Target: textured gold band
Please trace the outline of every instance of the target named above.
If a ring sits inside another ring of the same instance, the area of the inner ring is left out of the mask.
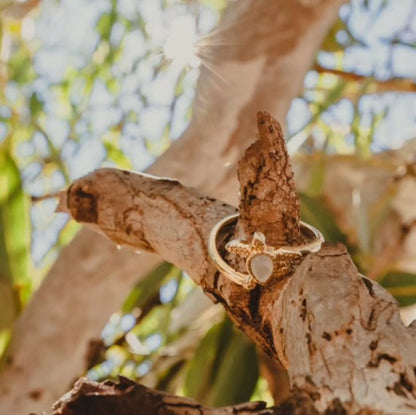
[[[211,231],[209,239],[209,254],[212,260],[220,272],[236,283],[248,289],[253,289],[257,284],[264,284],[269,280],[271,276],[281,277],[288,274],[293,268],[294,263],[305,253],[316,252],[320,249],[324,239],[321,233],[314,227],[304,222],[300,222],[301,228],[301,232],[311,241],[302,245],[292,246],[285,246],[277,248],[267,245],[263,234],[259,232],[254,232],[252,243],[246,243],[239,240],[234,240],[227,243],[225,247],[229,251],[247,258],[246,263],[248,273],[238,272],[225,261],[218,252],[217,241],[218,234],[224,227],[237,221],[239,214],[237,213],[226,217],[221,220],[215,225]]]

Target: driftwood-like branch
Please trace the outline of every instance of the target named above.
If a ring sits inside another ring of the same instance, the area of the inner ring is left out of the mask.
[[[82,378],[77,381],[72,390],[53,405],[53,415],[88,415],[92,414],[103,415],[133,415],[256,415],[318,415],[313,405],[313,401],[308,395],[297,390],[293,392],[292,396],[283,403],[277,407],[267,408],[265,402],[250,402],[219,408],[208,408],[191,399],[172,395],[151,389],[120,376],[119,383],[108,381],[98,383]],[[325,415],[344,415],[345,413],[340,403],[337,401],[328,408]]]
[[[246,415],[252,414],[261,415],[272,415],[276,412],[272,409],[265,409],[265,402],[252,402],[216,409],[205,407],[193,400],[188,398],[175,396],[148,388],[121,376],[118,383],[107,381],[101,384],[84,379],[78,380],[73,389],[54,405],[54,415],[85,415],[89,414],[106,415],[128,415],[137,414],[150,415],[154,414],[163,415]]]
[[[77,381],[72,390],[53,405],[53,415],[88,415],[92,414],[103,415],[192,415],[318,415],[318,411],[314,407],[313,401],[308,394],[295,389],[290,397],[277,407],[266,408],[266,403],[261,401],[244,403],[220,408],[208,408],[191,399],[172,395],[151,389],[120,376],[119,383],[108,381],[98,383],[82,378]],[[326,410],[324,415],[346,415],[341,402],[337,400]],[[359,415],[370,415],[370,412],[363,412]]]
[[[318,253],[307,255],[291,276],[274,280],[249,292],[232,282],[218,272],[208,257],[207,244],[210,231],[217,221],[235,211],[233,207],[203,195],[172,180],[162,179],[111,169],[102,169],[76,181],[62,200],[61,208],[70,212],[75,219],[103,232],[116,243],[156,253],[185,270],[213,301],[221,303],[237,325],[274,360],[280,360],[288,370],[292,387],[313,401],[315,410],[324,411],[337,404],[346,413],[358,413],[413,414],[416,410],[416,344],[414,331],[402,325],[395,300],[377,284],[360,275],[343,245],[325,246]],[[291,172],[287,168],[287,154],[281,154],[277,158],[271,150],[274,163],[269,164],[288,181],[277,191],[282,193],[283,200],[292,201]],[[267,113],[259,114],[259,133],[276,125]],[[286,150],[280,141],[271,144],[277,152]],[[253,202],[262,197],[262,192],[254,194]],[[299,212],[294,206],[288,206],[288,212]],[[244,167],[243,163],[239,168],[242,178]],[[296,223],[297,218],[286,219],[291,223]],[[276,134],[276,140],[283,140],[281,134]]]
[[[265,288],[259,287],[250,292],[220,274],[209,259],[206,245],[211,229],[222,218],[236,211],[232,206],[203,195],[193,189],[184,187],[177,181],[165,179],[113,169],[101,169],[74,182],[59,205],[61,210],[68,211],[75,220],[103,233],[117,244],[129,246],[139,250],[158,254],[187,272],[214,302],[219,302],[224,306],[235,323],[269,355],[278,360],[273,338],[272,319],[270,315],[268,293],[273,292],[277,299],[277,293],[285,285],[283,280],[273,280]],[[267,113],[261,113],[258,120],[260,140],[266,141],[269,151],[264,152],[265,156],[269,153],[275,164],[268,162],[271,173],[288,171],[286,183],[277,191],[288,205],[287,212],[294,212],[297,216],[300,212],[295,206],[299,203],[293,196],[293,184],[282,135],[277,133],[280,129]],[[265,140],[264,131],[275,127],[274,142],[268,134]],[[252,166],[252,157],[246,157],[248,166]],[[279,151],[283,155],[279,158],[274,156]],[[294,210],[289,206],[293,202]],[[240,165],[240,172],[245,169]],[[279,217],[282,224],[284,217]]]

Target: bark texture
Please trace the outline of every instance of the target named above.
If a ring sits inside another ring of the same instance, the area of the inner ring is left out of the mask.
[[[233,207],[206,196],[173,180],[159,179],[112,169],[102,169],[76,181],[62,200],[61,208],[69,211],[75,219],[104,233],[115,242],[157,253],[186,271],[213,301],[221,303],[237,326],[243,331],[274,360],[279,360],[288,370],[292,387],[309,401],[313,401],[313,412],[322,413],[338,408],[336,413],[353,414],[357,413],[412,414],[416,412],[416,333],[413,327],[405,327],[401,321],[397,303],[382,287],[359,274],[343,245],[325,245],[319,252],[305,256],[292,275],[275,279],[248,292],[219,273],[208,258],[207,245],[210,231],[217,221],[235,211]],[[276,171],[281,171],[286,161],[285,157],[279,157],[275,164]],[[274,149],[282,149],[281,143],[274,143]],[[292,179],[290,171],[287,176],[288,183]],[[292,192],[290,186],[285,186],[286,192]],[[270,157],[274,158],[273,151],[269,151]],[[272,125],[270,118],[266,125]],[[277,140],[284,139],[276,135]]]
[[[73,389],[54,405],[53,415],[87,415],[91,414],[144,415],[154,414],[163,415],[283,415],[318,415],[313,402],[307,395],[297,391],[288,399],[277,407],[267,408],[265,402],[250,402],[216,409],[205,407],[193,400],[188,398],[175,396],[148,388],[121,376],[118,383],[107,381],[101,384],[84,379],[77,381]],[[345,415],[343,409],[339,402],[335,402],[325,413],[325,415]],[[361,412],[360,415],[379,415],[374,412]]]
[[[192,399],[175,396],[147,388],[126,378],[120,377],[120,382],[117,384],[110,381],[101,384],[82,379],[77,382],[71,392],[54,405],[54,415],[85,415],[89,414],[110,415],[154,414],[165,415],[247,415],[251,414],[264,415],[271,415],[275,412],[271,409],[265,409],[265,402],[252,402],[234,406],[215,409],[204,407]]]
[[[303,240],[300,230],[300,206],[294,183],[293,174],[286,147],[281,126],[271,118],[270,114],[259,112],[257,118],[259,137],[247,150],[239,165],[238,174],[240,185],[240,215],[237,236],[243,240],[251,237],[255,231],[261,232],[265,235],[267,243],[275,247],[300,244]]]
[[[186,184],[196,187],[229,202],[237,203],[236,163],[255,132],[255,126],[251,119],[259,108],[266,108],[281,119],[285,117],[291,101],[301,90],[303,79],[325,34],[336,17],[343,0],[288,1],[284,0],[241,0],[231,3],[226,15],[218,28],[201,43],[201,54],[205,61],[197,86],[192,122],[181,138],[150,169],[151,173],[179,178]],[[0,413],[24,413],[44,410],[61,395],[71,382],[85,371],[88,345],[97,338],[109,317],[120,305],[132,286],[158,263],[154,256],[140,255],[110,247],[107,240],[83,229],[62,253],[17,323],[9,352],[8,364],[2,371],[0,378]],[[225,39],[228,46],[217,46]]]

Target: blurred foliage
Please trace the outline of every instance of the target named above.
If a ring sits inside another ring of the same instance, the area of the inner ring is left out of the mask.
[[[31,226],[29,214],[29,203],[27,195],[24,193],[19,169],[11,155],[6,141],[0,144],[0,357],[4,348],[14,321],[28,299],[31,288],[30,272],[32,267],[30,250],[31,238]]]
[[[300,194],[301,204],[301,216],[304,221],[311,224],[321,231],[326,241],[334,243],[340,242],[343,243],[347,243],[346,237],[339,228],[330,210],[326,205],[326,201],[321,197],[312,197],[306,194],[302,193]]]
[[[200,402],[215,407],[228,405],[238,402],[248,401],[253,393],[259,373],[255,346],[248,340],[246,336],[235,328],[229,319],[225,318],[224,320],[211,328],[202,340],[189,364],[184,385],[184,391],[186,395],[194,397]]]
[[[198,70],[198,60],[182,53],[175,57],[167,46],[178,28],[189,28],[188,37],[201,37],[214,27],[226,4],[226,0],[93,0],[45,0],[1,5],[0,87],[0,355],[6,346],[14,320],[59,254],[59,249],[67,244],[77,232],[79,226],[53,213],[56,203],[54,195],[76,178],[101,165],[143,170],[180,135],[191,118],[191,106]],[[404,305],[416,304],[416,270],[403,268],[394,258],[381,266],[376,260],[381,256],[377,246],[380,230],[392,211],[395,197],[400,193],[401,180],[391,183],[375,201],[364,203],[365,196],[356,189],[351,192],[353,225],[348,224],[327,194],[329,160],[347,155],[356,160],[365,160],[370,168],[380,150],[398,148],[415,134],[415,69],[416,28],[412,19],[416,9],[407,1],[356,0],[342,6],[339,18],[328,33],[313,67],[306,77],[302,94],[294,100],[288,118],[288,149],[308,156],[311,164],[306,187],[301,193],[303,219],[321,229],[327,240],[346,243],[361,271],[370,272]],[[210,305],[185,274],[170,264],[162,264],[135,287],[119,312],[114,314],[90,354],[89,378],[99,380],[116,377],[120,373],[154,387],[191,396],[208,405],[223,405],[248,400],[252,395],[259,399],[271,400],[260,376],[255,348],[226,318],[222,309]],[[394,163],[384,163],[381,168],[389,171]]]
[[[379,282],[398,300],[401,306],[413,305],[416,301],[416,274],[397,271],[392,270],[382,277]]]

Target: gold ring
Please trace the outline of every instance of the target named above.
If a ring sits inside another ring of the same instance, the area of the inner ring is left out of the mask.
[[[226,226],[237,221],[240,213],[237,213],[226,217],[219,221],[213,228],[210,233],[208,249],[211,258],[219,271],[221,272],[231,280],[247,289],[252,289],[258,284],[265,285],[272,276],[279,278],[287,275],[292,272],[296,263],[301,258],[303,254],[319,251],[324,240],[323,235],[314,227],[304,222],[300,221],[301,233],[311,241],[302,245],[290,246],[286,246],[275,248],[266,244],[265,236],[260,232],[254,232],[251,243],[243,242],[237,239],[229,242],[225,245],[226,251],[243,256],[246,260],[247,273],[238,272],[225,261],[218,252],[217,243],[217,237],[221,230]]]

